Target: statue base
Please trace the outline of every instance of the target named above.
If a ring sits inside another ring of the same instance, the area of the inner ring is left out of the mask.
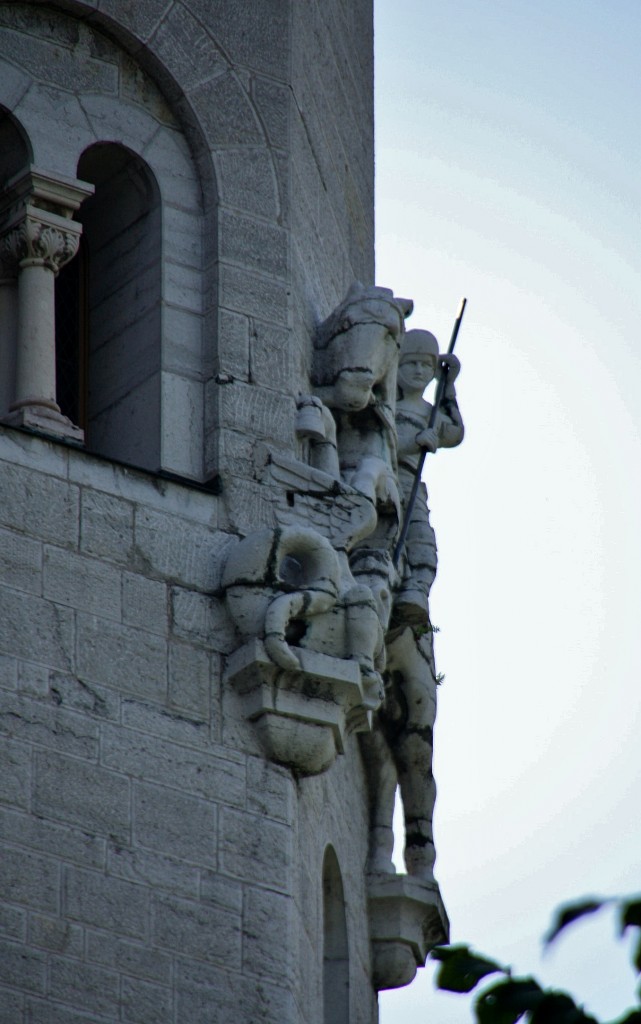
[[[401,987],[410,983],[416,975],[417,968],[424,966],[429,952],[434,946],[449,943],[449,922],[436,881],[427,881],[410,875],[377,873],[368,875],[368,909],[373,950],[374,984],[377,990]]]

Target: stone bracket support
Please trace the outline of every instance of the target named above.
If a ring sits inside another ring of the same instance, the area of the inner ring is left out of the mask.
[[[449,923],[437,882],[400,874],[373,874],[368,876],[368,910],[373,951],[374,983],[377,990],[406,986],[413,980],[418,967],[424,966],[429,952],[434,946],[449,943]]]
[[[275,762],[288,766],[298,775],[314,775],[325,771],[343,750],[350,714],[362,706],[364,697],[359,666],[355,661],[333,657],[311,650],[299,649],[300,667],[298,671],[280,669],[267,655],[261,640],[255,638],[229,656],[223,680],[244,695],[248,718],[255,723],[266,755]]]

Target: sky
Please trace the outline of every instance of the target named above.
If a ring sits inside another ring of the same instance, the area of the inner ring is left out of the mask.
[[[571,928],[543,958],[540,943],[556,906],[587,894],[614,895],[641,891],[641,689],[638,676],[641,633],[641,132],[639,128],[639,54],[641,50],[641,0],[376,0],[377,283],[415,301],[410,326],[433,330],[445,350],[461,296],[469,301],[456,349],[463,366],[457,389],[467,432],[462,447],[427,457],[426,477],[439,548],[439,574],[431,596],[438,670],[444,674],[435,734],[437,876],[450,917],[453,942],[466,942],[547,984],[568,990],[590,1012],[610,1021],[633,1002],[635,978],[609,913]],[[381,1024],[464,1024],[472,1019],[470,999],[435,993],[430,965],[408,987],[381,995]]]

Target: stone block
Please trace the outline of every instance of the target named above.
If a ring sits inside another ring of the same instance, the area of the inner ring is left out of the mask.
[[[17,689],[17,666],[18,664],[16,659],[7,655],[0,654],[0,687],[4,689],[11,690]]]
[[[102,763],[145,780],[216,801],[237,806],[245,806],[245,772],[244,759],[233,751],[213,746],[208,753],[194,750],[134,731],[105,726],[103,730]]]
[[[249,377],[249,329],[247,317],[220,308],[218,324],[218,341],[217,352],[218,362],[216,369],[229,374],[236,379],[247,381]]]
[[[199,210],[192,212],[181,207],[174,206],[167,203],[163,208],[163,236],[165,240],[167,258],[176,263],[190,268],[199,269],[202,264],[202,234],[203,228],[202,217]],[[197,365],[192,371],[200,369]],[[183,305],[177,303],[178,308]]]
[[[45,546],[43,572],[43,591],[44,597],[61,604],[70,606],[89,614],[94,614],[117,620],[121,619],[121,571],[96,560],[73,554],[57,547]]]
[[[25,999],[23,994],[3,988],[0,991],[0,1024],[19,1024],[23,1019],[23,1015]]]
[[[216,858],[216,805],[190,795],[158,786],[138,784],[134,786],[133,817],[133,837],[136,844],[204,866],[214,867]]]
[[[124,623],[164,635],[168,629],[168,601],[166,585],[162,582],[148,579],[138,574],[124,573],[122,577],[122,618]]]
[[[173,374],[165,373],[162,378],[162,396],[161,456],[163,469],[200,481],[203,476],[203,455],[202,448],[204,388],[202,382]]]
[[[266,817],[289,823],[293,818],[295,802],[295,783],[291,773],[288,769],[270,763],[262,758],[250,757],[247,760],[247,809]]]
[[[0,983],[12,986],[23,991],[44,994],[46,981],[46,954],[31,951],[22,945],[4,940],[0,940]]]
[[[73,676],[50,671],[48,681],[48,690],[52,701],[63,709],[77,712],[99,719],[118,721],[120,717],[120,697],[108,689],[94,684],[89,684]]]
[[[170,707],[202,721],[208,721],[210,717],[210,690],[216,676],[210,665],[210,657],[207,652],[196,649],[187,644],[171,643],[169,647],[168,686],[168,700]]]
[[[221,298],[226,308],[254,317],[263,319],[280,326],[287,327],[289,314],[289,297],[286,283],[268,276],[261,276],[248,270],[222,263],[220,268]]]
[[[121,25],[138,40],[147,40],[159,25],[167,9],[167,3],[163,0],[100,0],[100,11],[112,20],[116,26]]]
[[[18,689],[22,695],[40,698],[47,697],[49,693],[49,681],[50,669],[46,666],[26,661],[20,661],[18,664]]]
[[[133,505],[119,498],[84,487],[82,491],[81,507],[80,545],[83,552],[106,560],[123,564],[129,564],[133,546]]]
[[[22,744],[0,739],[0,776],[2,783],[0,790],[0,802],[19,807],[28,807],[29,801],[30,766],[30,749]]]
[[[63,912],[73,920],[105,930],[110,930],[122,937],[143,938],[147,930],[149,891],[146,887],[97,873],[74,868],[66,868],[63,890]]]
[[[168,984],[171,978],[171,956],[155,949],[119,938],[106,932],[95,932],[88,929],[86,939],[87,959],[114,969],[124,975],[146,978],[150,980]]]
[[[163,293],[168,303],[179,308],[188,310],[197,315],[202,314],[202,298],[203,290],[201,273],[196,269],[168,259],[163,262],[163,276],[164,280]]]
[[[5,53],[11,53],[12,61],[30,74],[33,78],[72,92],[101,92],[115,95],[118,87],[118,71],[115,65],[91,58],[88,54],[83,54],[83,59],[79,61],[77,53],[73,49],[60,45],[57,40],[40,38],[32,32],[28,33],[3,29],[1,44]]]
[[[155,896],[152,907],[152,941],[158,946],[174,951],[179,950],[182,955],[213,962],[234,969],[239,969],[241,962],[241,940],[242,932],[240,915],[192,901],[180,900],[168,897]]]
[[[32,596],[28,596],[8,588],[0,587],[0,619],[2,630],[0,637],[0,649],[6,653],[68,671],[72,668],[74,646],[73,611]]]
[[[4,582],[9,586],[30,593],[40,595],[42,591],[42,545],[19,534],[6,530],[0,530],[0,573]]]
[[[167,370],[195,376],[202,371],[202,319],[191,312],[166,304],[163,308],[163,336],[164,340],[163,357],[163,368]]]
[[[228,69],[228,64],[203,24],[195,19],[189,9],[181,4],[169,12],[155,33],[153,39],[153,49],[176,80],[180,82],[183,89],[189,90]]]
[[[41,540],[53,542],[61,546],[76,547],[78,542],[79,504],[79,492],[78,488],[48,475],[36,473],[20,466],[2,465],[3,499],[0,509],[0,523],[19,532],[26,533]],[[28,517],[24,514],[28,508]]]
[[[124,978],[122,982],[122,990],[120,1003],[123,1022],[127,1024],[164,1024],[171,1019],[173,1008],[173,992],[168,988],[164,988],[146,981]]]
[[[209,747],[209,730],[207,724],[161,708],[132,700],[124,700],[122,708],[122,721],[124,725],[149,735],[154,735],[169,741],[204,750]]]
[[[288,72],[289,62],[288,50],[290,37],[288,8],[278,0],[261,0],[244,9],[242,19],[238,17],[238,10],[234,0],[219,0],[214,7],[206,0],[190,0],[190,8],[207,26],[213,37],[234,62],[284,81]]]
[[[43,911],[57,911],[60,891],[60,867],[56,861],[34,853],[5,846],[0,859],[0,891],[6,894],[9,901]]]
[[[58,1000],[78,1009],[83,1009],[93,1014],[117,1016],[118,1010],[119,980],[117,974],[95,966],[52,956],[50,966],[49,992],[53,1000]]]
[[[243,896],[243,888],[239,882],[213,871],[201,870],[201,880],[200,898],[202,902],[215,907],[219,907],[238,915],[242,914]]]
[[[190,94],[190,103],[198,118],[211,148],[263,144],[261,127],[246,93],[234,73],[226,72],[195,87]],[[211,11],[209,7],[207,17],[209,21]]]
[[[245,896],[243,916],[243,971],[249,975],[258,975],[271,980],[277,978],[284,982],[293,980],[295,955],[297,947],[293,924],[293,902],[291,897],[266,890],[248,887]]]
[[[6,905],[0,907],[0,934],[4,937],[20,940],[24,940],[26,932],[27,911]]]
[[[220,408],[220,420],[227,428],[246,433],[253,437],[292,445],[296,413],[295,402],[293,398],[262,387],[252,386],[237,381],[232,384],[219,387],[217,397]]]
[[[128,838],[130,826],[129,793],[129,781],[121,775],[107,769],[49,752],[37,752],[35,758],[34,811],[41,816],[79,826],[86,832]]]
[[[158,130],[158,122],[150,113],[139,105],[125,100],[121,97],[114,99],[107,95],[84,94],[83,99],[83,107],[88,121],[98,139],[117,139],[119,143],[139,152],[145,148]]]
[[[220,599],[177,587],[171,587],[171,617],[173,634],[179,637],[221,653],[229,653],[237,644],[236,633],[224,605]]]
[[[250,335],[250,361],[252,382],[266,388],[291,393],[294,388],[294,381],[300,379],[303,374],[302,366],[297,364],[301,361],[293,358],[292,333],[259,320],[252,320]]]
[[[137,509],[135,530],[137,558],[142,569],[151,575],[155,575],[204,590],[212,589],[217,585],[215,555],[218,547],[227,541],[227,536],[202,524],[189,521],[170,514],[164,514],[148,508]]]
[[[224,806],[221,813],[219,849],[221,868],[226,874],[252,883],[259,879],[265,886],[286,892],[290,891],[293,860],[292,839],[291,829],[284,825],[267,821],[261,816]]]
[[[138,848],[127,848],[115,845],[108,850],[107,868],[109,873],[128,881],[146,885],[155,889],[167,890],[174,895],[187,898],[197,898],[198,894],[199,873],[196,867],[186,864],[176,858]]]
[[[84,947],[84,933],[81,927],[55,917],[46,916],[32,913],[30,916],[28,933],[29,943],[33,946],[53,952],[79,958],[83,957]]]
[[[238,1020],[238,1010],[242,1007],[245,1020],[262,1024],[282,1024],[295,1019],[293,998],[288,988],[205,965],[185,962],[179,959],[177,963],[177,1019],[192,1024],[211,1024],[212,1020],[233,1021]]]
[[[28,999],[26,1009],[28,1024],[94,1024],[98,1024],[97,1019],[88,1017],[86,1011],[76,1011],[60,1005],[55,1006],[48,997],[46,1000]],[[108,1017],[100,1016],[99,1024],[120,1024],[117,1017],[109,1015]]]
[[[45,821],[35,816],[0,810],[0,838],[13,844],[37,850],[85,867],[99,867],[105,863],[105,840],[78,830]]]
[[[65,90],[35,81],[13,112],[19,121],[28,128],[34,156],[33,163],[38,167],[46,167],[48,173],[64,175],[69,178],[76,178],[77,156],[96,141],[96,134],[85,115],[77,97]],[[51,124],[56,124],[57,132],[51,133]],[[60,145],[60,138],[65,138],[65,146]],[[98,136],[104,138],[105,134],[100,129]],[[105,103],[111,99],[105,96]]]
[[[267,78],[255,76],[252,82],[252,97],[267,131],[268,137],[271,145],[282,150],[286,150],[289,139],[288,125],[289,113],[289,106],[291,94],[288,88]]]
[[[215,154],[221,203],[226,207],[275,219],[280,211],[280,201],[278,183],[271,154],[263,148],[245,148],[239,149],[224,150]],[[226,295],[222,293],[221,297],[224,305]]]
[[[288,265],[287,234],[281,227],[234,213],[223,211],[220,218],[220,258],[229,263],[236,263],[272,275],[277,278],[285,278]]]
[[[107,619],[78,614],[78,636],[79,650],[78,673],[88,680],[145,698],[162,699],[166,693],[167,658],[166,641],[154,634],[128,626],[122,626]]]
[[[34,699],[28,696],[14,695],[6,695],[0,707],[0,733],[24,743],[36,743],[43,746],[66,751],[72,755],[95,759],[98,749],[98,729],[96,725],[85,720],[82,716],[62,710],[53,704]]]

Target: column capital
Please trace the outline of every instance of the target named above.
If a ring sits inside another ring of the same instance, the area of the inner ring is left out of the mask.
[[[20,266],[41,265],[56,273],[76,254],[82,229],[81,224],[72,220],[73,213],[79,208],[82,202],[94,192],[94,186],[76,179],[55,177],[31,167],[12,178],[0,194],[0,276],[8,277],[16,275]]]

